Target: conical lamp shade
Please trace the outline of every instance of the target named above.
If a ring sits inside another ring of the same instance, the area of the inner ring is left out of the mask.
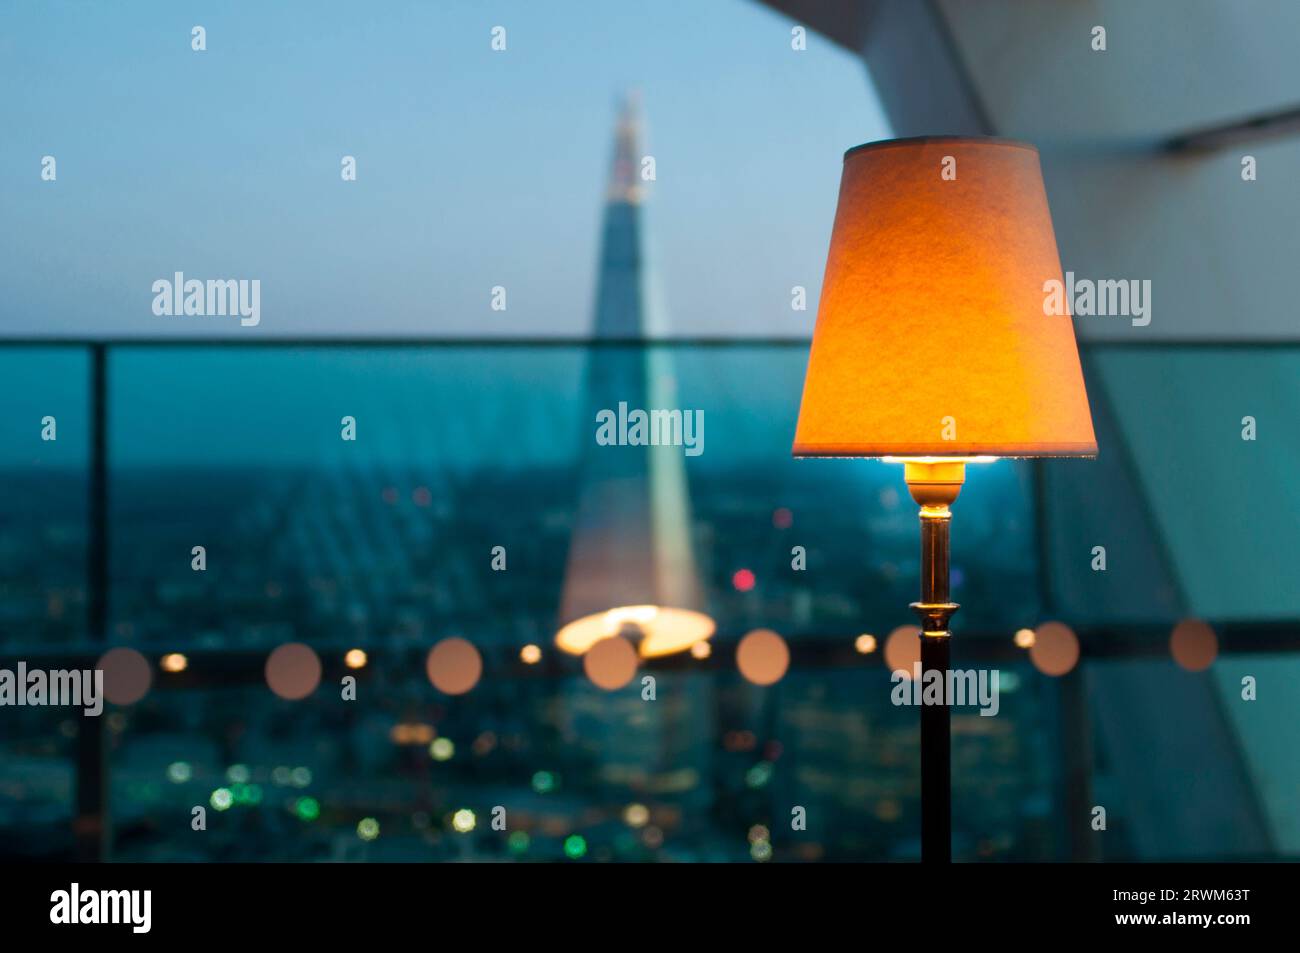
[[[1027,144],[991,139],[944,137],[877,142],[847,152],[794,445],[795,456],[1091,456],[1097,449],[1070,314],[1049,314],[1047,282],[1063,278],[1036,148]]]

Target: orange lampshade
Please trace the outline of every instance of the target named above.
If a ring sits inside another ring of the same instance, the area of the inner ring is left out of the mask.
[[[795,456],[1090,456],[1097,448],[1070,315],[1049,313],[1047,281],[1063,279],[1036,148],[1025,144],[995,139],[940,137],[873,142],[847,152],[794,445]]]

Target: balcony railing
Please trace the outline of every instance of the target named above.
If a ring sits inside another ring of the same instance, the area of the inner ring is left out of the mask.
[[[167,745],[208,750],[236,722],[245,736],[303,711],[332,746],[321,803],[336,841],[357,804],[389,804],[418,856],[426,781],[399,744],[378,770],[391,790],[382,796],[348,788],[346,762],[373,744],[355,740],[361,715],[338,713],[328,686],[353,673],[372,721],[418,720],[460,734],[472,751],[440,789],[462,799],[518,788],[543,801],[532,776],[563,763],[576,779],[571,828],[639,797],[679,823],[669,832],[693,856],[728,855],[725,814],[779,815],[780,798],[821,794],[845,827],[787,847],[787,858],[910,856],[914,800],[909,716],[891,707],[884,647],[915,597],[915,515],[894,467],[871,461],[791,461],[789,448],[806,354],[806,342],[477,340],[269,341],[8,342],[0,348],[0,398],[9,403],[0,461],[13,492],[0,507],[0,580],[6,593],[0,656],[46,667],[90,666],[112,645],[187,658],[183,672],[155,670],[153,690],[139,705],[60,729],[36,715],[15,745],[27,751],[56,729],[72,732],[77,846],[83,858],[160,856],[179,842],[159,829],[192,783],[165,781],[163,759]],[[1298,647],[1296,594],[1278,583],[1296,542],[1260,533],[1230,481],[1294,514],[1297,496],[1282,476],[1296,449],[1278,434],[1276,382],[1295,384],[1300,347],[1102,346],[1083,350],[1102,454],[1095,463],[1003,461],[972,473],[954,521],[955,665],[1004,669],[1015,687],[1003,719],[970,719],[967,751],[970,815],[956,818],[960,855],[1045,858],[1167,857],[1176,833],[1099,839],[1077,823],[1104,789],[1142,799],[1133,756],[1088,695],[1115,673],[1151,667],[1189,682],[1153,685],[1171,709],[1215,703],[1208,728],[1217,783],[1247,795],[1224,817],[1246,857],[1290,855],[1284,810],[1262,793],[1279,781],[1262,720],[1226,708],[1231,683],[1181,671],[1169,655],[1171,626],[1194,615],[1212,623],[1221,667],[1268,671]],[[704,411],[705,452],[682,460],[690,501],[690,540],[708,609],[720,625],[710,656],[657,659],[644,669],[672,688],[630,751],[591,752],[554,711],[568,701],[602,733],[619,724],[618,703],[583,687],[580,663],[551,649],[568,547],[594,429],[586,371],[591,362],[653,353],[678,405]],[[482,686],[452,706],[427,684],[422,659],[430,644],[451,633],[471,639],[485,658]],[[262,678],[267,652],[288,640],[311,643],[325,664],[322,689],[296,708],[271,696]],[[776,629],[790,645],[791,672],[777,689],[748,689],[735,673],[734,645],[747,630]],[[1081,662],[1063,678],[1041,674],[1012,635],[1047,619],[1062,619],[1076,633]],[[523,740],[509,759],[502,752],[512,698],[549,714],[515,728]],[[220,740],[208,763],[252,761],[259,744]],[[1203,547],[1189,546],[1169,498],[1206,534]],[[1237,420],[1253,411],[1268,439],[1241,441]],[[694,784],[654,796],[677,771],[694,772]],[[358,646],[370,655],[364,670],[346,669],[343,654]],[[647,842],[623,854],[610,835],[611,858],[661,854]],[[302,856],[290,831],[267,856]],[[499,544],[510,554],[506,573],[491,570],[489,552]],[[746,786],[754,765],[768,764],[777,781]],[[1158,746],[1170,727],[1131,725]],[[1024,803],[989,807],[1000,786]],[[31,798],[29,781],[8,779],[17,801]],[[518,658],[529,642],[544,650],[535,666]],[[1161,419],[1169,401],[1183,401],[1184,417]],[[207,568],[192,569],[192,547],[205,546]],[[341,439],[342,417],[354,418],[357,440]],[[740,792],[720,759],[741,763]],[[1128,696],[1105,685],[1111,714]],[[529,804],[539,842],[546,809]],[[876,636],[876,652],[858,652],[858,635]],[[1174,760],[1175,770],[1202,770],[1206,760]],[[1109,564],[1098,572],[1092,546],[1104,545]],[[877,740],[854,747],[854,723]],[[804,547],[806,569],[792,567],[792,547]]]

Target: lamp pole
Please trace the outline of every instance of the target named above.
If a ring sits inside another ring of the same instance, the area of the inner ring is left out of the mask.
[[[905,460],[905,478],[914,501],[920,506],[921,552],[921,600],[910,605],[921,622],[921,769],[922,863],[947,863],[951,861],[951,781],[950,716],[946,686],[950,657],[949,620],[959,607],[949,599],[949,531],[951,519],[950,504],[956,499],[964,481],[965,464],[961,460]],[[940,704],[925,704],[925,689],[929,671],[939,672]]]
[[[921,623],[922,860],[943,863],[951,860],[950,713],[948,709],[949,621],[958,608],[949,597],[949,509],[964,484],[965,464],[995,457],[1092,457],[1098,452],[1070,315],[1043,316],[1044,279],[1064,283],[1037,148],[1027,143],[968,136],[933,136],[872,142],[847,150],[792,451],[795,457],[868,457],[903,462],[909,491],[920,507],[922,580],[920,600],[912,605]],[[935,170],[951,161],[966,169],[960,189]],[[942,677],[945,691],[938,705],[926,705],[925,683]]]

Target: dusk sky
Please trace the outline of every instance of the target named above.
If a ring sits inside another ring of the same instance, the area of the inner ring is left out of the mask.
[[[657,176],[647,204],[648,242],[672,334],[802,336],[811,332],[844,148],[890,134],[860,61],[810,31],[805,52],[791,50],[791,23],[752,0],[639,4],[460,1],[436,4],[225,4],[201,11],[172,3],[9,5],[0,16],[0,80],[11,93],[0,107],[0,207],[5,226],[0,234],[0,334],[8,336],[231,335],[578,335],[590,328],[602,199],[618,99],[628,88],[640,89]],[[154,316],[151,283],[179,271],[192,278],[261,280],[261,324],[243,329],[236,318]],[[791,311],[790,288],[808,287],[808,311]],[[507,288],[507,311],[490,309],[491,288]],[[356,156],[357,181],[339,177],[344,155]],[[507,51],[491,51],[491,29],[506,27]],[[190,50],[194,25],[205,27],[207,51]],[[41,181],[45,155],[57,161],[57,180]]]

